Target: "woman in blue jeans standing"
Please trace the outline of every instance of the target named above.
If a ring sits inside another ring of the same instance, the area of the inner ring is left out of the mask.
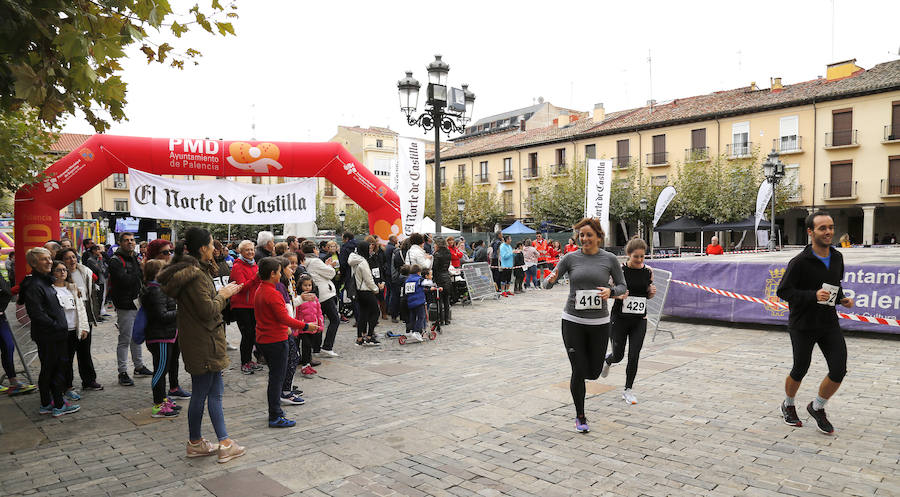
[[[212,278],[218,274],[214,257],[215,249],[209,231],[192,226],[184,235],[185,254],[178,250],[171,264],[160,272],[157,278],[164,292],[177,301],[176,321],[180,346],[186,371],[191,375],[193,392],[188,410],[189,440],[187,444],[187,457],[199,457],[218,454],[218,462],[223,463],[245,454],[245,449],[229,438],[225,426],[222,398],[224,391],[222,372],[229,364],[222,311],[230,297],[240,291],[242,285],[231,283],[217,291]],[[210,443],[201,436],[201,425],[205,404],[208,405],[209,415],[219,441],[218,445]]]

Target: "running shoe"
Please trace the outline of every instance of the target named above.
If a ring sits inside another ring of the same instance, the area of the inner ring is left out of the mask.
[[[100,384],[95,381],[88,383],[83,383],[82,388],[83,390],[94,391],[100,391],[104,390],[104,387]]]
[[[817,423],[817,427],[822,433],[830,435],[834,433],[833,425],[827,419],[824,409],[819,410],[813,409],[813,404],[811,401],[807,406],[807,411]]]
[[[176,399],[188,399],[191,397],[191,393],[184,390],[180,387],[172,390],[170,389],[168,393],[168,397]]]
[[[316,373],[317,375],[317,371],[313,369],[310,365],[305,365],[300,371],[301,375],[305,378],[313,378]]]
[[[238,350],[238,347],[235,346],[228,342],[225,350],[232,351]]]
[[[803,425],[797,414],[795,407],[794,405],[789,406],[785,405],[784,400],[781,404],[781,410],[785,424],[797,427],[802,427]]]
[[[44,415],[51,414],[54,408],[52,404],[45,406],[40,406],[39,410],[39,414]]]
[[[378,339],[373,336],[370,336],[365,340],[364,345],[369,346],[379,346],[382,344],[381,343]]]
[[[263,370],[264,369],[262,360],[259,362],[250,362],[249,364],[252,370],[257,371]]]
[[[0,385],[0,394],[5,393],[9,390],[9,387],[5,387],[7,386]]]
[[[622,396],[625,402],[633,405],[637,404],[637,400],[631,389],[625,389]]]
[[[293,395],[299,396],[303,394],[303,390],[299,389],[296,385],[293,385],[292,388],[291,393],[295,394]]]
[[[125,386],[134,386],[134,381],[128,376],[126,372],[121,372],[118,376],[118,381],[120,385]]]
[[[232,440],[231,444],[227,446],[222,443],[218,444],[218,454],[217,463],[225,463],[235,458],[242,456],[246,453],[245,447],[239,445]]]
[[[301,397],[292,393],[287,394],[282,394],[280,399],[281,405],[303,405],[306,401]]]
[[[164,401],[165,404],[171,409],[177,412],[181,411],[183,407],[178,405],[173,401],[169,398],[167,397]]]
[[[575,427],[576,431],[583,433],[588,433],[590,430],[587,422],[586,417],[582,416],[583,417],[576,417],[575,422]]]
[[[81,399],[81,396],[74,390],[67,390],[64,394],[65,398],[70,401],[77,401]]]
[[[134,370],[134,376],[152,376],[154,375],[153,371],[149,370],[146,366],[142,366],[141,368],[138,368]]]
[[[151,418],[172,418],[178,416],[179,413],[171,408],[168,403],[162,401],[162,403],[154,405],[151,410]]]
[[[246,363],[242,365],[241,366],[241,373],[247,375],[255,374],[254,373],[254,371],[250,364],[252,363]]]
[[[186,447],[186,456],[189,458],[202,457],[214,455],[219,451],[219,444],[215,444],[211,443],[205,439],[201,439],[201,441],[195,444],[188,441]]]
[[[608,356],[604,361],[604,362],[600,375],[601,377],[605,378],[608,376],[611,365],[608,361]]]
[[[320,354],[326,355],[330,357],[340,357],[338,353],[337,353],[332,350],[326,349],[322,349]]]
[[[270,420],[268,424],[270,428],[286,428],[293,427],[297,424],[295,421],[287,419],[283,416],[274,420]]]
[[[33,391],[38,387],[34,386],[36,385],[19,383],[20,384],[12,385],[6,389],[6,393],[11,396],[19,395],[29,393]]]
[[[60,417],[64,415],[69,414],[76,412],[80,410],[80,405],[74,404],[65,403],[62,408],[53,408],[51,415],[55,418]]]
[[[309,364],[314,367],[322,364],[321,361],[315,360],[316,359],[312,359]]]

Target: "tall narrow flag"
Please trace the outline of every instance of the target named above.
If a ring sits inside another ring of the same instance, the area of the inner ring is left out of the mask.
[[[612,160],[604,159],[589,159],[587,162],[587,182],[585,190],[585,217],[595,217],[599,219],[602,228],[607,235],[607,239],[609,239],[609,210],[611,189],[612,171]]]
[[[765,217],[765,210],[771,198],[773,190],[772,188],[772,184],[767,181],[763,181],[758,191],[756,204],[755,223],[754,230],[756,232],[761,220]]]
[[[409,236],[414,232],[415,226],[424,218],[425,198],[425,146],[422,140],[400,137],[398,141],[398,167],[399,171],[396,191],[400,199],[401,221],[404,235]]]
[[[668,186],[662,190],[659,195],[656,203],[653,221],[653,227],[655,228],[668,206],[670,204],[677,192],[673,186]]]

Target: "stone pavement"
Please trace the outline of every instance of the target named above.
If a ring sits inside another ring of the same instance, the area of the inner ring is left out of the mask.
[[[151,393],[147,377],[128,388],[115,385],[114,328],[108,323],[95,330],[94,347],[104,392],[84,392],[81,412],[57,419],[37,415],[38,395],[0,399],[0,415],[9,434],[0,435],[0,495],[197,495],[411,496],[704,495],[900,495],[900,356],[896,339],[848,334],[849,372],[842,388],[827,407],[838,434],[826,437],[814,429],[803,410],[804,428],[784,426],[778,411],[784,378],[790,367],[790,341],[782,329],[731,327],[720,323],[662,322],[676,334],[646,341],[635,387],[640,403],[627,406],[621,398],[625,362],[612,368],[609,378],[589,382],[586,408],[592,431],[584,435],[573,431],[574,413],[568,387],[569,367],[560,337],[559,314],[567,287],[454,308],[454,323],[434,342],[401,346],[393,340],[376,349],[352,346],[355,332],[346,324],[341,327],[336,348],[342,358],[324,359],[317,378],[295,380],[306,391],[307,405],[284,407],[299,425],[291,430],[267,428],[263,373],[244,377],[232,366],[226,373],[226,418],[230,435],[249,449],[245,456],[220,465],[212,458],[185,458],[186,413],[174,420],[149,419]],[[808,403],[825,373],[825,362],[818,353],[797,402]],[[209,422],[204,423],[205,436],[215,438]],[[237,330],[228,330],[231,342],[238,342]],[[383,320],[379,330],[398,329]],[[182,383],[189,389],[189,377],[182,371]]]

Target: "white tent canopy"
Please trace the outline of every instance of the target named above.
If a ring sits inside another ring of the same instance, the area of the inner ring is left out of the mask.
[[[423,219],[414,226],[414,231],[420,233],[435,233],[436,229],[436,225],[433,219],[427,216],[426,215]],[[461,232],[444,226],[442,226],[441,229],[442,234],[458,234]]]

